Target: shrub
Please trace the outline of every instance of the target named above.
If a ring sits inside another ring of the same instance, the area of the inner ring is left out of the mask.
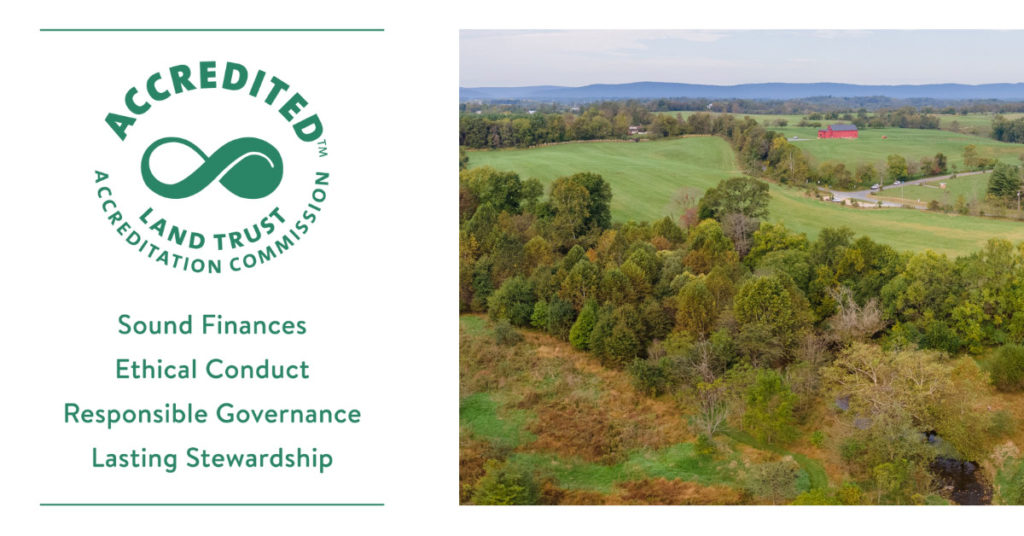
[[[543,330],[546,330],[548,325],[548,305],[547,301],[542,299],[535,304],[534,310],[531,316],[530,325],[535,328]]]
[[[997,350],[991,362],[990,375],[993,383],[1000,391],[1019,391],[1024,389],[1024,346],[1011,344],[1002,347]]]
[[[825,437],[823,432],[819,430],[812,433],[810,439],[811,444],[817,448],[821,448],[824,442]]]
[[[507,346],[514,346],[523,340],[523,336],[510,324],[508,320],[503,319],[497,323],[494,332],[495,341],[500,345]]]
[[[715,443],[711,440],[707,434],[702,433],[698,435],[695,446],[695,452],[700,456],[709,457],[714,455],[717,450]]]
[[[796,398],[777,371],[769,369],[757,371],[754,382],[746,391],[746,411],[743,417],[743,425],[756,439],[769,443],[784,444],[791,440],[795,434],[793,408]]]
[[[783,460],[775,462],[768,462],[752,466],[747,488],[756,496],[762,497],[770,501],[774,504],[788,500],[796,495],[796,485],[798,476],[798,466],[792,460]]]
[[[472,500],[475,505],[521,505],[538,504],[540,497],[540,488],[532,475],[507,463],[503,463],[496,460],[488,460],[485,464],[485,473],[475,485]]]
[[[852,464],[857,461],[860,457],[866,453],[867,449],[866,445],[861,441],[854,438],[849,438],[840,445],[840,454],[843,461],[849,464]]]
[[[841,504],[846,505],[858,505],[863,503],[863,493],[860,487],[853,483],[847,482],[840,487],[836,495]]]
[[[647,395],[655,397],[665,393],[670,386],[668,372],[664,366],[664,359],[652,360],[637,358],[628,364],[627,369],[633,384],[637,390]]]
[[[796,505],[838,505],[842,504],[837,497],[824,488],[818,488],[812,490],[806,491],[798,495],[791,504]]]

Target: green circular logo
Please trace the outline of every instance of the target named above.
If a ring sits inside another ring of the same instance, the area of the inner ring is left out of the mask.
[[[183,272],[218,274],[245,271],[278,259],[303,239],[322,214],[331,180],[323,122],[302,94],[276,75],[233,62],[202,61],[195,64],[182,64],[142,76],[124,92],[117,108],[106,115],[103,128],[110,150],[109,161],[95,171],[94,179],[99,210],[119,239],[147,260]]]

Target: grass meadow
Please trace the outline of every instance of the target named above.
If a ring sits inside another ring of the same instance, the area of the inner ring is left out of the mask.
[[[688,137],[639,143],[573,143],[535,148],[469,152],[470,167],[488,165],[499,169],[516,171],[523,179],[536,177],[546,185],[558,177],[584,171],[599,173],[610,183],[613,192],[612,215],[615,221],[651,221],[665,216],[678,217],[686,209],[679,200],[686,195],[697,196],[721,180],[741,174],[729,144],[718,137]],[[915,251],[931,250],[952,256],[967,254],[977,250],[991,237],[1001,237],[1015,242],[1024,241],[1024,224],[1004,220],[928,212],[911,209],[855,209],[805,197],[803,191],[772,184],[769,221],[783,223],[790,229],[806,233],[812,240],[823,227],[848,226],[856,232],[900,250]],[[827,140],[855,155],[862,140]],[[938,131],[907,131],[899,129],[884,129],[934,136],[957,136],[977,141],[976,138]],[[957,187],[974,188],[966,177],[949,181]],[[927,148],[919,139],[913,146],[931,154],[943,149]],[[1021,151],[1024,147],[994,142]],[[889,144],[885,150],[898,146]]]
[[[991,133],[991,126],[992,120],[995,114],[983,113],[972,113],[963,115],[940,115],[940,129],[955,131],[985,137]],[[1008,113],[1003,115],[1008,119],[1016,119],[1024,117],[1024,113]]]
[[[958,168],[963,169],[963,148],[970,144],[977,145],[979,156],[1020,165],[1024,146],[999,142],[988,137],[993,114],[976,113],[963,115],[939,115],[941,130],[888,128],[870,128],[862,130],[857,140],[839,139],[817,140],[818,127],[800,127],[796,126],[805,116],[797,114],[733,114],[752,117],[765,127],[783,134],[788,138],[799,137],[802,141],[796,143],[818,164],[830,160],[843,162],[852,172],[858,164],[868,163],[873,164],[880,170],[884,169],[886,157],[891,154],[899,154],[914,162],[926,157],[932,157],[938,152],[945,154],[950,165],[956,164]],[[691,111],[661,113],[685,118],[697,112]],[[785,127],[775,126],[775,121],[785,119],[789,124]],[[822,127],[843,121],[820,120]],[[1024,117],[1024,114],[1003,114],[1010,119]],[[958,132],[952,132],[953,121],[957,122]]]
[[[909,162],[917,162],[926,157],[930,158],[940,152],[946,156],[951,169],[964,169],[963,158],[964,147],[971,144],[976,144],[978,155],[983,158],[994,158],[1007,163],[1020,164],[1024,149],[1022,145],[999,142],[992,139],[940,130],[888,128],[863,129],[858,139],[817,139],[817,127],[785,127],[774,129],[789,138],[797,137],[804,141],[794,142],[809,156],[816,165],[828,161],[842,162],[851,172],[860,164],[873,164],[879,171],[884,172],[886,159],[890,154],[898,154],[905,157]]]

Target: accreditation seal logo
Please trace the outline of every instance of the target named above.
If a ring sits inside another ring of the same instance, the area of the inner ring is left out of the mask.
[[[327,144],[322,120],[302,94],[276,75],[236,62],[202,61],[192,64],[174,65],[138,78],[104,117],[103,136],[106,159],[93,175],[98,208],[118,239],[147,259],[171,269],[197,273],[220,274],[254,269],[287,253],[303,239],[322,215],[330,183]]]

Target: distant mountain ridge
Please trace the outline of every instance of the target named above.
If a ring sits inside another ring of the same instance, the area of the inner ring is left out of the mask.
[[[717,85],[653,82],[637,82],[622,84],[595,84],[578,87],[551,86],[495,87],[460,87],[460,101],[521,99],[559,101],[580,101],[632,99],[681,98],[781,100],[816,97],[862,97],[883,96],[898,99],[925,98],[951,100],[975,100],[992,99],[1012,101],[1024,101],[1024,83],[1006,83],[971,85],[965,84],[881,85],[865,85],[838,83],[764,83],[723,86]]]

